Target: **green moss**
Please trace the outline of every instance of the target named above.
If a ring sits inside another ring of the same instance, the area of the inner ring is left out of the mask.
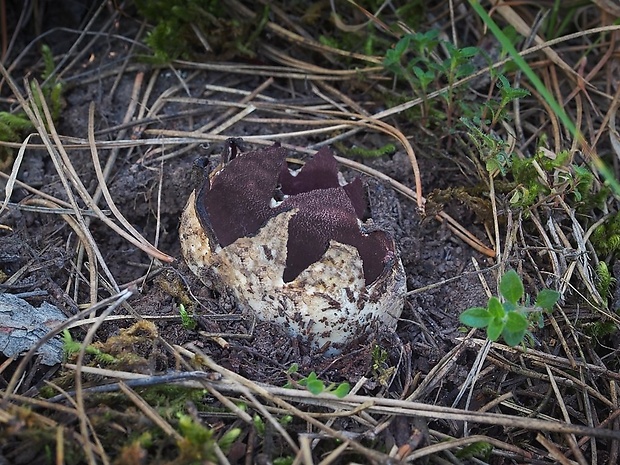
[[[581,328],[586,335],[592,338],[597,339],[601,339],[605,337],[616,333],[618,329],[616,325],[613,321],[608,320],[604,321],[599,321],[582,324]]]
[[[152,24],[153,28],[147,33],[145,41],[153,53],[149,60],[159,64],[164,64],[179,58],[189,60],[201,55],[209,54],[221,59],[230,59],[238,55],[254,57],[254,41],[262,30],[268,18],[269,7],[264,7],[258,20],[242,22],[232,17],[225,3],[217,0],[136,0],[136,6],[139,14]]]
[[[205,393],[202,389],[193,389],[180,386],[170,385],[161,385],[137,389],[139,393],[148,404],[154,406],[162,417],[168,420],[176,418],[180,412],[185,411],[188,402],[200,406],[204,406],[204,410],[208,410],[204,403]]]
[[[44,69],[40,76],[44,82],[41,89],[44,98],[54,121],[58,120],[62,110],[63,104],[62,94],[64,89],[63,83],[52,76],[55,66],[51,49],[44,43],[41,47],[41,52],[44,63]],[[17,143],[22,141],[26,134],[33,131],[34,127],[24,111],[16,113],[4,112],[0,112],[0,140],[6,142],[10,142]],[[4,169],[11,165],[13,161],[13,149],[5,147],[0,147],[0,169]],[[31,85],[36,105],[42,113],[42,102],[39,100],[37,92],[34,92],[34,85]]]
[[[378,148],[374,149],[368,149],[361,147],[349,147],[344,144],[335,141],[334,145],[338,150],[342,154],[347,157],[376,158],[380,157],[394,154],[396,151],[396,147],[394,144],[390,143]]]
[[[590,239],[597,253],[601,257],[603,257],[614,254],[620,247],[620,213],[615,213],[609,217],[606,221],[595,229]]]
[[[616,279],[612,277],[606,262],[600,261],[598,265],[596,270],[597,280],[597,289],[600,295],[605,299],[611,297],[612,286],[616,285]]]
[[[215,438],[214,431],[193,420],[190,416],[181,414],[179,417],[179,429],[183,437],[178,442],[179,453],[178,462],[190,464],[193,463],[204,463],[204,461],[209,461],[216,462],[217,460],[214,449],[216,442],[225,454],[232,444],[237,438],[241,432],[239,428],[234,428],[225,433],[217,442]]]
[[[481,441],[472,443],[464,447],[455,453],[455,456],[461,460],[470,459],[474,457],[482,459],[486,461],[489,459],[493,450],[493,446],[486,442]]]

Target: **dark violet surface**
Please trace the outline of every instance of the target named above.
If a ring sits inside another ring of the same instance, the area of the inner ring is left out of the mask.
[[[362,258],[366,284],[373,282],[381,273],[394,252],[393,242],[385,232],[379,231],[363,234],[357,218],[362,218],[367,206],[362,181],[357,179],[341,188],[338,181],[338,165],[329,149],[323,148],[294,177],[289,171],[286,162],[286,150],[277,145],[266,149],[248,152],[231,160],[211,181],[207,180],[197,196],[197,211],[203,226],[210,225],[220,245],[225,247],[241,237],[253,236],[270,218],[295,207],[298,211],[289,224],[289,237],[287,245],[287,260],[283,278],[287,283],[293,280],[308,266],[320,260],[332,239],[356,247]],[[279,198],[283,194],[289,196],[275,208],[269,207],[273,197]]]
[[[293,195],[318,189],[322,189],[335,188],[339,187],[338,176],[338,166],[335,159],[327,147],[323,147],[315,154],[311,160],[306,163],[300,171],[294,176],[290,172],[287,165],[283,163],[279,176],[282,192],[287,195]]]
[[[201,218],[202,225],[210,224],[220,245],[224,247],[229,245],[239,238],[254,235],[274,214],[274,210],[270,208],[270,202],[278,183],[277,175],[285,161],[287,151],[279,146],[273,146],[267,149],[248,152],[231,160],[210,182],[210,188],[200,190],[197,200],[198,206],[197,210],[199,214],[208,214],[209,219]]]

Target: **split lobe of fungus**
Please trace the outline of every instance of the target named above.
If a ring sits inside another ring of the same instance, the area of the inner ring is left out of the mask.
[[[362,182],[357,178],[350,183],[340,186],[337,162],[328,148],[323,148],[300,170],[291,173],[286,162],[286,150],[276,144],[269,148],[245,153],[231,160],[211,180],[207,177],[196,198],[196,210],[203,228],[210,229],[221,247],[226,247],[240,238],[253,236],[270,219],[288,210],[298,209],[288,225],[287,259],[283,277],[284,282],[291,282],[310,265],[320,260],[328,249],[330,240],[354,246],[361,256],[366,284],[374,282],[395,258],[394,243],[388,234],[382,231],[366,232],[361,222],[366,210],[366,201]]]

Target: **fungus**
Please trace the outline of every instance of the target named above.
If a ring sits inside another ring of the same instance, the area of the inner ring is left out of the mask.
[[[236,156],[236,146],[229,150],[233,157],[220,169],[205,177],[204,184],[190,196],[181,218],[180,234],[182,253],[191,270],[205,282],[230,291],[244,310],[254,312],[259,319],[282,324],[289,333],[306,341],[312,352],[323,350],[329,355],[339,353],[346,344],[363,333],[383,327],[394,329],[404,303],[405,289],[404,271],[393,240],[385,231],[374,229],[370,221],[365,221],[366,205],[364,187],[359,177],[348,184],[339,172],[337,163],[329,149],[323,148],[298,171],[289,170],[286,160],[286,150],[276,144],[270,148],[252,151]]]

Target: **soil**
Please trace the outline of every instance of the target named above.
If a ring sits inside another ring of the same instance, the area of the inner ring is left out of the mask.
[[[430,352],[439,357],[452,347],[458,335],[458,315],[466,306],[484,304],[485,298],[477,276],[462,274],[473,270],[472,257],[484,268],[488,259],[472,250],[434,220],[420,218],[415,203],[399,195],[383,182],[365,176],[372,217],[376,223],[395,236],[407,274],[408,290],[414,290],[460,275],[462,279],[409,297],[397,333],[399,346],[410,345],[416,365],[430,367],[437,360],[427,360]],[[180,254],[178,231],[180,214],[198,179],[195,160],[207,156],[212,164],[216,163],[224,144],[202,146],[161,163],[150,163],[149,146],[119,154],[107,184],[115,205],[143,236],[153,239],[159,227],[159,249],[176,258],[175,263],[162,275],[183,280],[191,294],[200,300],[197,313],[209,332],[235,333],[234,326],[243,326],[242,333],[247,334],[248,318],[238,315],[233,326],[225,320],[207,322],[206,312],[235,314],[234,302],[224,304],[189,272]],[[137,74],[146,71],[145,81],[152,80],[153,88],[149,104],[153,104],[162,93],[179,84],[178,78],[168,71],[140,70],[108,75],[96,75],[106,66],[109,56],[127,53],[122,44],[112,43],[93,48],[90,58],[84,57],[76,75],[66,75],[67,89],[62,95],[66,101],[56,128],[61,135],[86,138],[89,104],[95,102],[95,132],[110,140],[119,134],[114,128],[122,124]],[[5,290],[12,292],[42,289],[51,293],[46,299],[63,308],[71,299],[59,291],[66,288],[74,264],[72,254],[76,241],[68,227],[56,216],[12,210],[2,220],[12,229],[1,238],[0,251],[7,276],[29,263],[28,272]],[[262,322],[254,328],[253,338],[233,339],[231,349],[222,350],[217,344],[202,340],[206,350],[219,360],[229,358],[231,366],[252,377],[270,379],[272,370],[257,368],[257,364],[272,364],[275,371],[293,362],[302,362],[303,368],[311,368],[319,361],[310,361],[303,348],[276,329]],[[145,255],[97,219],[91,223],[91,231],[112,274],[120,285],[141,278],[149,265]],[[18,180],[64,200],[68,200],[52,162],[44,151],[29,151],[20,169]],[[179,298],[169,294],[169,286],[158,285],[159,279],[147,279],[131,302],[134,311],[142,315],[174,316]],[[459,177],[449,161],[426,158],[421,153],[420,160],[425,192],[451,184],[451,177]],[[365,162],[412,189],[414,185],[410,162],[401,150],[392,155]],[[83,184],[92,193],[97,185],[89,150],[71,150],[71,159]],[[186,84],[191,97],[204,98],[206,84],[218,85],[231,79],[228,73],[209,72],[199,74]],[[288,132],[296,128],[284,125],[267,129],[265,124],[241,122],[229,132],[230,136],[240,137],[273,131]],[[162,324],[160,330],[171,343],[181,344],[202,339],[198,333],[179,329],[178,322]],[[361,350],[368,356],[362,366],[357,359],[338,361],[336,373],[353,381],[367,371],[370,362],[367,350]],[[187,130],[208,123],[211,116],[207,110],[188,121],[176,118],[170,123],[156,123],[150,127]],[[480,235],[481,229],[467,209],[455,203],[452,214],[467,228]],[[265,94],[281,103],[294,102],[278,80]],[[251,91],[263,81],[257,77],[235,76],[235,89]],[[171,103],[158,114],[160,118],[189,109],[180,104]],[[28,192],[16,188],[12,198],[15,203],[27,197]],[[291,142],[303,147],[321,140],[314,137],[309,140],[298,139]],[[88,291],[82,287],[78,301],[86,297]],[[114,333],[113,324],[100,337]],[[104,165],[109,152],[102,152],[101,161]],[[59,45],[53,50],[60,57],[63,49]],[[348,144],[365,143],[361,140],[350,140]],[[334,361],[323,362],[334,370]],[[272,347],[282,348],[275,355]],[[303,96],[303,86],[297,91]]]
[[[156,318],[156,331],[168,344],[197,347],[221,365],[252,380],[284,385],[286,368],[297,362],[301,374],[316,370],[324,380],[355,383],[364,376],[370,377],[364,392],[412,393],[412,374],[422,379],[458,344],[463,335],[458,316],[467,307],[485,305],[488,298],[480,279],[495,289],[494,260],[471,248],[431,215],[421,216],[416,205],[382,181],[342,168],[346,177],[361,176],[367,187],[371,213],[375,223],[395,236],[406,272],[409,294],[397,331],[357,340],[344,355],[332,358],[310,353],[303,345],[269,322],[259,322],[239,311],[233,299],[205,286],[188,268],[181,257],[178,231],[180,215],[201,174],[195,160],[207,158],[211,167],[218,164],[224,143],[197,144],[192,150],[162,160],[172,149],[145,144],[119,150],[106,183],[116,206],[135,229],[176,261],[168,265],[152,262],[149,257],[96,218],[91,220],[90,229],[104,260],[120,288],[134,283],[139,290],[122,313]],[[210,122],[226,108],[182,103],[182,98],[238,101],[238,97],[207,89],[207,85],[225,85],[243,91],[254,91],[266,78],[219,71],[198,71],[192,68],[158,69],[143,63],[123,69],[118,66],[130,52],[130,43],[110,38],[96,43],[63,78],[67,86],[63,94],[64,104],[56,129],[63,136],[87,139],[90,103],[95,104],[95,134],[98,140],[149,139],[146,129],[192,130]],[[73,316],[89,299],[87,265],[76,263],[78,240],[69,225],[57,214],[45,214],[11,207],[2,214],[0,238],[0,271],[12,280],[0,286],[3,292],[17,293],[39,292],[26,300],[35,305],[45,300]],[[408,126],[407,138],[425,142],[417,152],[425,194],[457,186],[472,186],[471,178],[449,158],[432,155],[447,152],[445,140],[428,141],[429,135]],[[21,182],[63,200],[69,200],[53,163],[46,150],[28,150],[17,177]],[[418,394],[418,400],[450,406],[471,368],[477,349],[460,353],[440,381]],[[153,87],[145,109],[154,108],[163,93],[180,99],[166,102],[149,124],[122,126],[137,78]],[[154,374],[177,368],[178,362],[161,346],[132,347],[139,359],[122,368]],[[280,78],[260,94],[289,105],[322,103],[304,83]],[[375,159],[355,159],[415,189],[411,163],[402,148],[393,154]],[[481,241],[488,243],[483,221],[464,200],[454,199],[440,206]],[[299,126],[251,121],[243,120],[225,131],[228,136],[237,137],[298,131]],[[70,159],[84,185],[92,195],[98,186],[90,150],[70,149]],[[389,387],[382,386],[373,375],[376,343],[388,352],[387,366],[398,367]],[[39,55],[32,49],[11,73],[14,81],[21,85],[22,77],[40,72]],[[94,339],[102,344],[133,324],[134,320],[105,322]],[[389,143],[383,136],[359,133],[344,141],[348,146]],[[52,40],[60,33],[52,33],[47,41],[58,59],[72,46],[69,40]],[[194,328],[184,327],[179,318],[178,304],[184,304],[199,324]],[[122,18],[115,33],[132,38],[139,24]],[[320,135],[289,138],[286,142],[303,148],[321,141]],[[51,373],[43,370],[21,390],[40,388]],[[33,197],[24,188],[15,188],[10,201],[17,203]],[[113,151],[100,149],[101,165],[105,165]],[[99,297],[110,296],[102,273]],[[490,392],[480,393],[476,406],[493,397]],[[492,389],[499,384],[490,374],[484,385]],[[455,426],[442,422],[440,429],[455,433]],[[522,379],[515,384],[526,393],[528,384]],[[81,341],[85,333],[76,330],[74,338]],[[80,274],[81,285],[76,288],[75,279]],[[1,95],[10,97],[5,85]],[[102,199],[100,208],[109,208]],[[256,147],[246,142],[247,150]]]
[[[108,180],[108,187],[117,208],[144,237],[154,240],[159,227],[158,248],[176,259],[155,278],[142,280],[139,294],[129,301],[134,312],[141,315],[175,317],[179,301],[193,302],[202,332],[233,334],[226,349],[195,331],[189,331],[173,320],[158,325],[159,331],[172,344],[196,343],[221,363],[252,379],[277,383],[282,376],[282,369],[294,362],[300,363],[303,370],[319,369],[328,377],[354,382],[370,370],[372,341],[359,341],[360,346],[349,355],[333,360],[310,356],[303,346],[269,323],[259,322],[253,327],[248,317],[239,313],[233,301],[210,290],[189,271],[180,254],[178,230],[180,214],[188,197],[197,184],[196,160],[207,156],[212,166],[217,163],[224,144],[213,143],[161,162],[153,162],[150,145],[120,152]],[[412,291],[457,276],[458,280],[410,296],[396,334],[387,338],[394,357],[407,345],[415,371],[425,372],[453,347],[459,335],[458,314],[468,306],[484,304],[486,298],[477,276],[465,272],[474,270],[472,258],[484,269],[488,264],[486,257],[474,251],[432,218],[421,218],[414,202],[401,196],[382,182],[363,175],[368,191],[371,213],[375,223],[395,236],[406,271],[408,289]],[[136,71],[108,74],[103,72],[112,57],[127,54],[127,45],[113,41],[96,46],[65,79],[64,107],[57,125],[58,133],[69,137],[86,138],[88,129],[88,109],[92,101],[95,105],[95,133],[99,138],[113,140],[120,131],[137,74],[144,73],[144,80],[152,83],[153,89],[148,104],[153,105],[161,94],[176,86],[176,96],[227,98],[224,94],[206,95],[205,86],[227,84],[233,77],[236,90],[251,91],[263,82],[262,78],[217,72],[199,73],[181,87],[178,77],[166,70],[157,71],[145,66]],[[4,287],[7,292],[47,291],[47,295],[32,300],[47,300],[71,314],[76,308],[72,298],[64,292],[73,273],[76,239],[67,225],[56,216],[10,209],[2,219],[9,228],[0,239],[3,272],[8,276],[26,265],[28,270],[15,283]],[[149,265],[148,257],[95,218],[90,229],[109,269],[120,286],[144,278]],[[17,177],[20,181],[63,200],[68,200],[50,157],[42,150],[28,152]],[[448,159],[435,159],[419,154],[425,192],[464,182]],[[402,149],[392,155],[369,161],[359,160],[414,189],[412,168]],[[182,104],[169,103],[157,114],[160,120],[171,114],[172,122],[155,122],[148,127],[189,130],[208,123],[213,115],[206,109],[198,112],[190,119],[174,117],[178,112],[190,109]],[[88,150],[71,150],[70,157],[83,184],[92,194],[98,185]],[[263,94],[282,103],[296,104],[301,98],[312,99],[304,85],[298,85],[296,99],[292,99],[284,80],[278,80]],[[274,127],[242,121],[227,132],[232,137],[297,130],[285,125]],[[484,238],[483,230],[466,207],[455,202],[450,213],[475,234]],[[105,324],[98,336],[102,340],[118,332],[118,324]],[[310,139],[298,138],[290,142],[302,147],[321,141],[315,136]],[[54,56],[61,57],[68,43],[58,42],[53,47]],[[20,202],[30,194],[16,188],[11,201]],[[83,285],[77,295],[77,303],[87,299],[88,291]],[[364,136],[357,136],[346,144],[365,144]],[[139,138],[141,128],[129,128],[133,137]],[[22,64],[22,69],[12,72],[15,79],[28,68]],[[100,153],[102,166],[106,163],[109,151]],[[135,25],[125,23],[131,30],[121,31],[129,37]],[[455,386],[463,380],[454,375]],[[187,73],[181,67],[176,73]]]

